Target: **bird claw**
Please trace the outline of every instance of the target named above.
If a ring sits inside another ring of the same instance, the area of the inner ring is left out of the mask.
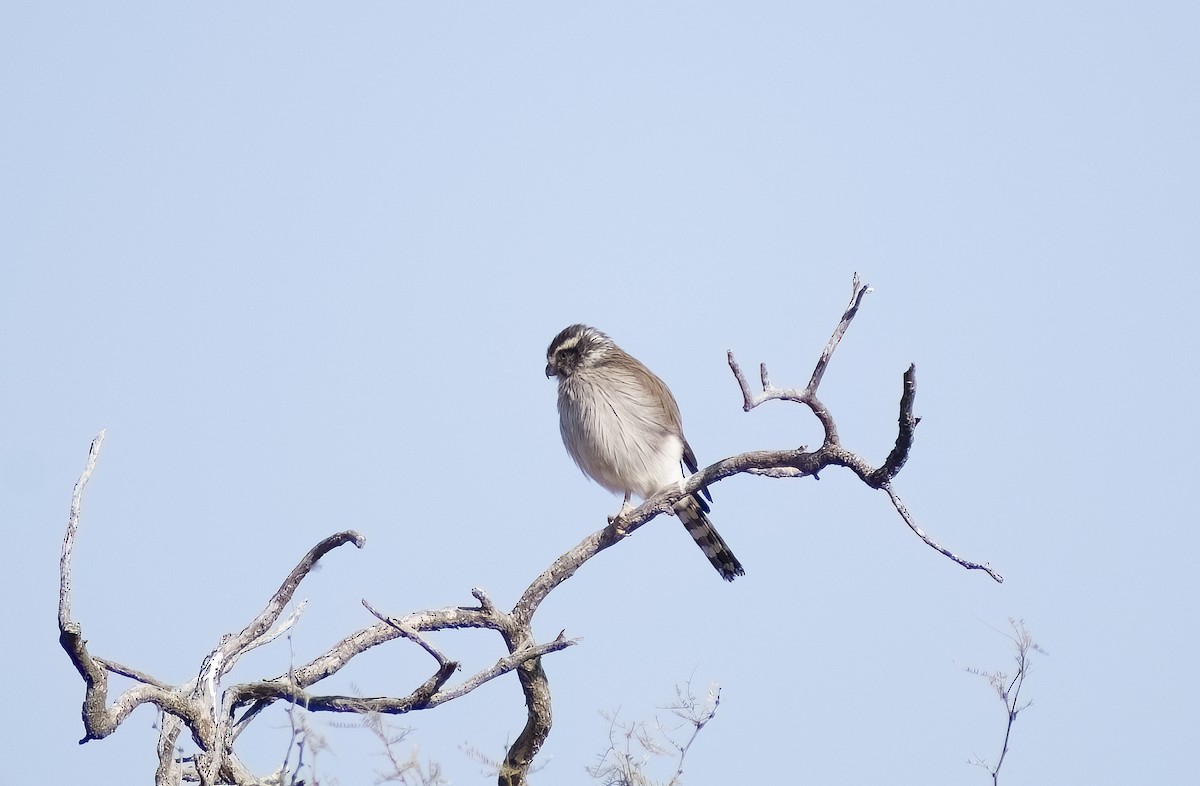
[[[624,537],[626,533],[626,515],[634,509],[626,501],[616,515],[608,516],[608,522],[618,536]]]
[[[612,527],[616,535],[620,537],[624,537],[626,533],[625,526],[624,528],[625,521],[623,512],[616,515],[608,517],[609,526]]]

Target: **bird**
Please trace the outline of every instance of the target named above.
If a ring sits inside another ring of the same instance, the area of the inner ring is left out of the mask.
[[[625,496],[614,523],[628,510],[631,496],[647,499],[682,482],[682,463],[694,474],[698,469],[695,454],[684,436],[679,408],[668,386],[645,365],[619,347],[607,334],[584,324],[572,324],[558,333],[547,348],[546,377],[557,377],[559,424],[565,449],[584,474],[608,490]],[[696,493],[681,498],[674,506],[674,512],[713,566],[727,582],[745,574],[743,567],[709,520],[710,505]],[[702,490],[703,496],[712,499],[706,488]]]

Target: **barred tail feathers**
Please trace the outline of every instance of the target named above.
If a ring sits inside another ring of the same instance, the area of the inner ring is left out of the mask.
[[[706,505],[692,497],[687,497],[676,504],[676,514],[694,540],[714,567],[727,582],[745,574],[744,568],[715,529],[705,513]]]

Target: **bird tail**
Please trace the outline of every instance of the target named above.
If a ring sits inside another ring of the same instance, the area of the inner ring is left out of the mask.
[[[676,514],[694,540],[714,567],[727,582],[745,574],[744,568],[715,529],[706,514],[708,506],[693,496],[682,498],[675,506]]]

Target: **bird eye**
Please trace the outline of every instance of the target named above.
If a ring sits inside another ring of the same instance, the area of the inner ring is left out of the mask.
[[[574,368],[577,361],[577,352],[572,348],[559,348],[554,351],[550,360],[550,365],[559,370],[566,371]]]

